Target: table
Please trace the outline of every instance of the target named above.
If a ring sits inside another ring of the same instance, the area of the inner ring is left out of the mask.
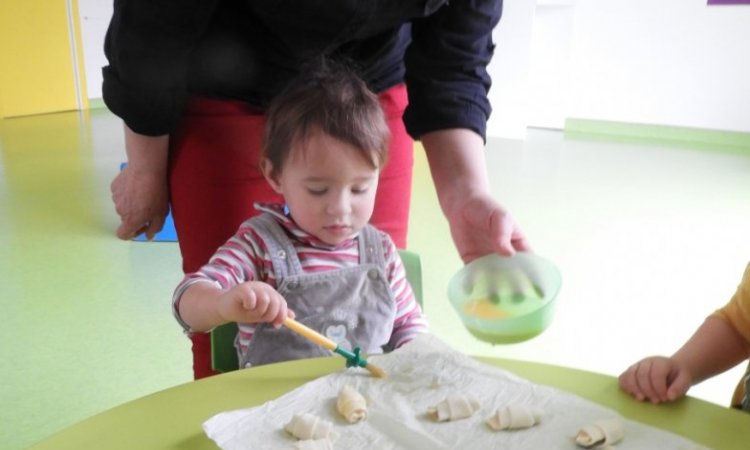
[[[327,357],[274,364],[232,372],[170,388],[129,402],[82,421],[52,436],[32,447],[33,450],[106,448],[111,449],[216,449],[215,444],[204,435],[201,425],[206,419],[222,411],[251,407],[275,398],[311,380],[344,368],[340,357]],[[568,391],[617,411],[625,417],[679,434],[701,444],[721,450],[746,449],[750,424],[750,414],[689,397],[672,404],[656,405],[638,402],[619,390],[616,379],[610,376],[552,365],[506,359],[479,357],[482,362],[505,369],[538,384],[544,384]]]

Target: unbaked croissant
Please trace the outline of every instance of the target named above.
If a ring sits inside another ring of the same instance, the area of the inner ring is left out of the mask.
[[[346,385],[340,390],[337,401],[337,411],[350,423],[355,423],[365,418],[367,414],[367,405],[364,397],[350,385]]]
[[[524,405],[510,405],[497,410],[486,422],[494,431],[528,428],[540,423],[541,417],[541,412],[534,408]]]
[[[585,426],[580,429],[577,434],[575,440],[578,445],[587,448],[601,447],[614,444],[622,440],[624,436],[623,423],[618,419],[608,419],[595,422]]]
[[[336,439],[338,435],[333,429],[333,424],[309,413],[298,414],[300,415],[295,414],[291,420],[284,428],[288,432],[300,440],[313,439],[328,439],[332,441]]]
[[[428,408],[427,413],[433,420],[440,422],[445,421],[456,420],[468,417],[474,414],[480,407],[479,402],[474,398],[468,395],[458,393],[449,395],[448,397],[433,407]]]
[[[333,446],[330,440],[326,439],[307,439],[305,440],[300,440],[295,443],[294,448],[296,450],[333,450]]]

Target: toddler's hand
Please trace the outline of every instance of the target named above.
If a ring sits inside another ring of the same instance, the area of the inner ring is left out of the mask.
[[[692,384],[692,377],[688,370],[670,358],[659,356],[653,356],[645,358],[629,367],[619,378],[619,385],[624,390],[640,401],[649,401],[653,403],[670,402],[684,396]]]
[[[250,281],[238,285],[222,294],[219,299],[219,310],[223,318],[228,321],[250,323],[270,322],[277,328],[281,326],[287,317],[294,317],[293,311],[289,310],[285,299],[271,286],[266,283],[257,281]]]

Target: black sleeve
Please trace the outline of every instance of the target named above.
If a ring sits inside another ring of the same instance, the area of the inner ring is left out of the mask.
[[[412,42],[407,50],[405,58],[409,103],[404,118],[408,132],[416,138],[427,132],[449,128],[469,128],[486,139],[486,123],[491,111],[488,95],[491,81],[487,68],[494,51],[492,33],[500,18],[502,10],[502,0],[452,0],[432,15],[412,22]]]
[[[154,136],[170,133],[179,119],[187,96],[187,69],[192,49],[208,27],[219,0],[115,0],[113,15],[105,39],[105,55],[110,65],[103,67],[103,98],[108,108],[137,133]]]

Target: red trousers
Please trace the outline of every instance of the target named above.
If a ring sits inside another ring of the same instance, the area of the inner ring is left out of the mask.
[[[183,262],[183,272],[188,273],[196,271],[209,260],[218,247],[231,237],[243,221],[258,213],[253,207],[254,202],[282,201],[281,197],[270,188],[259,169],[259,158],[265,118],[261,112],[242,102],[197,98],[191,100],[179,128],[170,138],[169,184],[171,208]],[[399,248],[405,248],[407,232],[413,162],[413,141],[405,131],[402,116],[407,103],[406,88],[401,84],[382,93],[379,97],[392,133],[388,161],[380,176],[375,208],[371,223],[389,234]],[[197,333],[192,336],[194,378],[198,379],[215,374],[211,367],[210,333]]]

